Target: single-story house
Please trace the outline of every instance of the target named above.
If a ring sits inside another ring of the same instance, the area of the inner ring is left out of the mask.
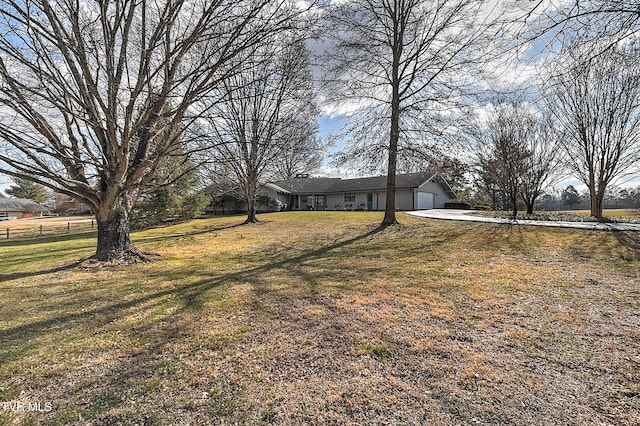
[[[358,210],[381,211],[385,210],[386,196],[386,176],[371,177],[351,179],[329,178],[296,178],[268,183],[262,186],[259,195],[266,196],[293,210]],[[436,173],[423,173],[401,174],[396,176],[396,209],[404,211],[443,208],[446,203],[457,200],[455,194],[445,180]]]
[[[0,194],[0,220],[7,219],[16,219],[27,218],[37,216],[42,216],[43,213],[48,211],[47,208],[31,200],[22,198],[9,198]]]

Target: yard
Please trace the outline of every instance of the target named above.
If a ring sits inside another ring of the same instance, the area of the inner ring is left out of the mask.
[[[604,216],[608,218],[617,219],[640,219],[640,209],[604,209]],[[567,210],[560,213],[573,214],[583,216],[590,216],[590,210]]]
[[[0,239],[29,238],[39,236],[47,236],[91,231],[96,229],[94,216],[83,216],[37,217],[0,221]]]
[[[243,217],[214,218],[132,234],[137,247],[154,254],[152,263],[102,269],[87,261],[76,267],[64,266],[93,253],[95,241],[88,233],[0,243],[0,402],[40,403],[41,413],[0,407],[0,424],[107,425],[265,424],[554,425],[635,425],[640,424],[640,234],[602,232],[428,220],[399,215],[402,225],[379,230],[380,213],[304,212],[261,215],[259,224],[240,226]]]

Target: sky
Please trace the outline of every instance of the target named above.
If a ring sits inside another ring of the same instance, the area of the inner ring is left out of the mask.
[[[547,43],[543,41],[538,41],[520,50],[520,55],[514,55],[511,62],[499,62],[491,65],[495,70],[498,77],[492,84],[504,87],[529,83],[536,80],[536,67],[543,58],[540,53]],[[343,119],[339,114],[331,113],[328,108],[320,109],[325,113],[318,118],[319,134],[320,138],[326,138],[337,131],[343,123]],[[331,165],[328,158],[318,175],[328,176],[355,177],[357,173],[348,169],[340,169]],[[501,13],[501,6],[507,4],[517,5],[518,2],[507,0],[490,0],[485,2],[487,13]],[[565,186],[570,184],[581,190],[586,187],[576,179],[567,179],[554,186]],[[5,189],[13,183],[9,177],[0,174],[0,191]],[[621,180],[624,186],[635,186],[640,185],[640,179],[631,180],[627,178]],[[338,151],[345,142],[337,141],[328,151],[329,156]],[[317,49],[327,48],[322,43],[318,42],[310,45]],[[555,0],[556,3],[564,0]],[[551,0],[545,0],[548,4]]]

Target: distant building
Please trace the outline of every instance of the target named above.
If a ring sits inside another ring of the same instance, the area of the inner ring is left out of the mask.
[[[66,214],[72,214],[87,213],[92,209],[84,202],[67,195],[60,194],[56,194],[55,199],[56,207],[56,211]]]
[[[37,216],[42,216],[42,214],[50,210],[46,207],[31,200],[20,198],[9,198],[0,192],[0,220],[27,218]]]

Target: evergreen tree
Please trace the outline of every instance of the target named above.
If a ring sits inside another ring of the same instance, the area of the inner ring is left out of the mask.
[[[37,203],[43,203],[49,199],[49,195],[43,186],[25,179],[18,178],[14,178],[15,185],[13,185],[4,192],[9,195],[18,198],[23,198],[32,200]]]

